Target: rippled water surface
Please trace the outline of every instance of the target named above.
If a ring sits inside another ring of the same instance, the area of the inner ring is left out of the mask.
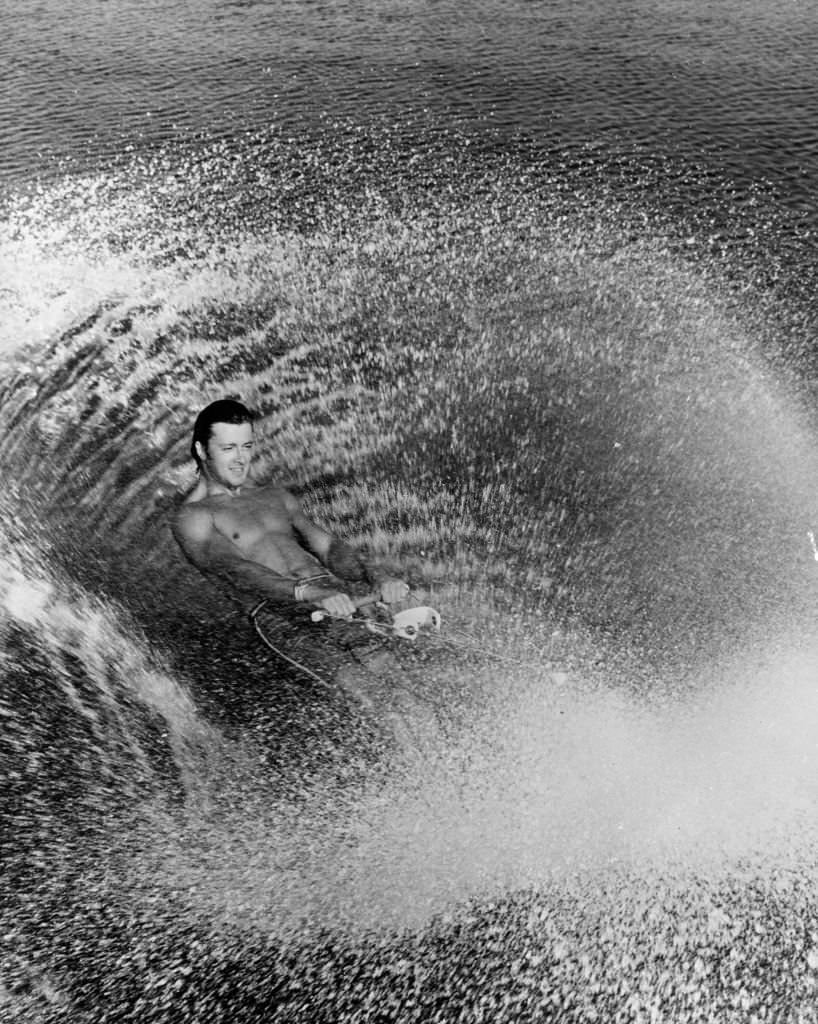
[[[363,126],[380,117],[412,131],[425,124],[465,123],[493,146],[503,146],[522,134],[540,148],[589,146],[656,158],[661,155],[717,167],[745,183],[763,175],[784,186],[785,201],[807,202],[815,175],[818,33],[810,5],[721,2],[642,3],[479,3],[466,9],[454,3],[231,3],[208,0],[194,5],[162,3],[22,3],[1,13],[3,62],[12,69],[1,124],[4,171],[19,179],[63,156],[83,163],[120,152],[124,145],[147,146],[193,131],[219,136],[275,124],[320,123],[337,117]]]

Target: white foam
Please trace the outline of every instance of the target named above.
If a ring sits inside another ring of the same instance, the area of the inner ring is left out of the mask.
[[[37,623],[53,593],[53,587],[45,581],[30,581],[20,574],[14,574],[11,579],[6,581],[2,594],[3,606],[10,615],[28,624],[33,625]]]

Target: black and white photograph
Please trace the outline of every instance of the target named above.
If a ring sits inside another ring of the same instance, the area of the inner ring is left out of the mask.
[[[5,1024],[818,1024],[818,5],[802,0],[6,0],[0,6],[0,1023]]]

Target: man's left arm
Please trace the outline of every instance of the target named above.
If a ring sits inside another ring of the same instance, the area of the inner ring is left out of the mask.
[[[344,580],[368,583],[384,602],[391,603],[401,600],[407,596],[409,588],[404,581],[391,577],[376,566],[368,565],[351,545],[320,527],[307,518],[294,498],[288,495],[294,505],[288,508],[293,526],[311,552],[316,555],[332,574]]]

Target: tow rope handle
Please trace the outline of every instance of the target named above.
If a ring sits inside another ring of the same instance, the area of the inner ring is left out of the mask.
[[[373,604],[377,604],[381,603],[378,594],[370,594],[353,600],[356,609],[360,609]],[[326,618],[331,617],[330,613],[322,609],[316,609],[311,614],[311,620],[316,623],[322,621]]]
[[[430,627],[436,632],[440,630],[441,617],[438,611],[429,606],[416,606],[393,615],[392,628],[394,635],[404,639],[414,640],[423,627]]]
[[[364,618],[360,620],[372,632],[382,635],[393,635],[402,639],[414,640],[422,629],[426,627],[439,631],[442,618],[437,610],[428,606],[416,606],[394,614],[391,623],[380,622],[374,619]],[[379,604],[384,610],[388,607],[380,601],[377,595],[368,595],[355,601],[355,606],[359,609],[372,604]],[[311,620],[317,623],[329,617],[329,613],[321,609],[316,609],[311,614]]]

